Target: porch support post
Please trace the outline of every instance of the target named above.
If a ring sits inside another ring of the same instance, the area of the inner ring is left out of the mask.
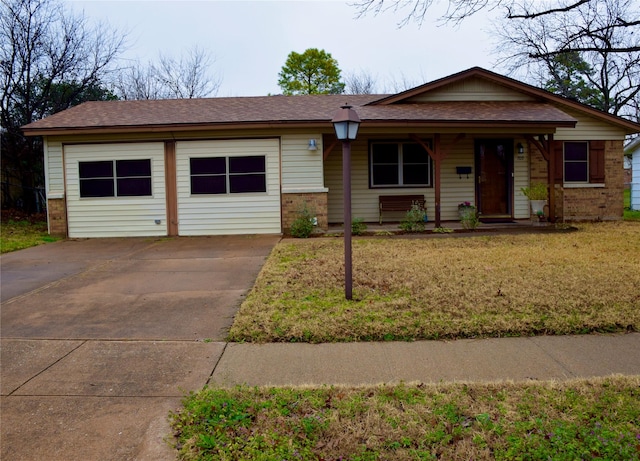
[[[538,141],[530,135],[526,135],[525,138],[538,149],[547,163],[547,167],[549,191],[549,216],[550,222],[555,222],[556,216],[555,180],[555,162],[554,135],[551,133],[547,135],[547,139],[544,138],[544,135],[540,135]]]
[[[436,133],[434,136],[434,184],[435,208],[435,227],[437,228],[441,227],[441,167],[442,153],[440,149],[440,134]]]
[[[424,148],[425,150],[432,159],[434,164],[434,185],[435,207],[435,227],[441,227],[441,161],[446,157],[445,153],[441,150],[440,133],[435,133],[433,139],[434,143],[432,148],[424,142],[415,134],[409,134],[410,138]]]
[[[556,164],[554,144],[554,138],[553,134],[549,134],[547,143],[548,149],[548,168],[549,200],[549,218],[550,222],[555,223],[556,219],[556,208],[555,185],[555,180],[556,174],[555,172]]]
[[[166,211],[167,236],[178,236],[178,216],[177,193],[176,153],[176,145],[175,141],[166,141],[164,146],[165,168]]]

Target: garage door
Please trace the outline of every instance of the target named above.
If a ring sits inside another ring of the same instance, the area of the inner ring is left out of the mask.
[[[279,139],[259,139],[200,141],[181,141],[176,143],[176,163],[178,206],[178,231],[180,235],[255,234],[281,232],[279,170]]]
[[[67,206],[69,237],[112,237],[135,236],[161,236],[167,234],[166,219],[166,201],[164,171],[164,143],[144,143],[82,144],[64,146]]]

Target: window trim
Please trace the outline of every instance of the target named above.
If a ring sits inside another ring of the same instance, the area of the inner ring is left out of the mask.
[[[153,160],[150,158],[121,158],[117,159],[113,158],[109,160],[78,160],[78,195],[81,200],[102,199],[134,199],[142,197],[153,197]],[[150,186],[150,193],[141,195],[129,195],[131,194],[122,195],[118,195],[119,187],[118,181],[125,179],[148,179]],[[113,195],[83,196],[81,190],[81,185],[83,181],[90,181],[93,180],[110,180],[113,185]],[[149,176],[118,176],[118,161],[147,161],[149,166]],[[112,167],[111,176],[95,177],[90,177],[82,178],[80,171],[80,165],[83,163],[87,164],[92,163],[111,163]]]
[[[264,195],[268,194],[269,187],[268,180],[268,156],[265,154],[259,154],[257,155],[236,155],[214,156],[193,156],[189,157],[189,192],[192,197],[206,196],[239,195],[253,194],[260,195]],[[191,180],[194,177],[219,177],[224,176],[225,180],[225,191],[218,193],[206,192],[208,193],[194,193]],[[216,158],[224,158],[225,172],[218,174],[193,174],[191,170],[191,159],[206,159]],[[264,191],[235,192],[231,190],[231,177],[248,176],[255,176],[257,175],[264,177]],[[232,173],[230,171],[230,158],[245,158],[247,157],[262,157],[264,161],[264,171]]]
[[[417,142],[409,140],[370,140],[368,152],[369,189],[390,189],[433,188],[433,161],[430,155],[425,151],[427,158],[427,184],[404,184],[403,172],[405,165],[403,155],[404,152],[401,146],[408,144],[416,145],[423,149]],[[374,165],[373,158],[373,149],[375,144],[395,144],[398,149],[398,184],[382,184],[378,185],[374,184],[374,174],[373,169]],[[431,146],[432,140],[428,139],[424,141]]]

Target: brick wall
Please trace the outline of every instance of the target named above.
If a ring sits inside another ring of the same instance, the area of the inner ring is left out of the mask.
[[[304,207],[305,203],[308,208],[318,220],[318,228],[324,230],[328,230],[328,195],[325,191],[321,193],[283,193],[281,197],[282,219],[283,232],[288,233],[294,220],[299,217],[299,211]]]
[[[582,187],[570,188],[556,185],[556,217],[568,221],[622,220],[623,211],[624,170],[623,165],[623,141],[606,141],[605,148],[605,187]],[[547,165],[543,157],[536,149],[532,149],[531,160],[531,171],[530,176],[532,182],[547,182]]]
[[[67,235],[67,224],[66,201],[63,197],[59,199],[48,199],[47,204],[48,220],[51,235],[66,237]]]
[[[542,154],[535,148],[530,148],[531,156],[530,169],[530,182],[539,182],[548,183],[548,166]]]

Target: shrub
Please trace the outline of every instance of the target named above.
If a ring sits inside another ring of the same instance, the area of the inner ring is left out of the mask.
[[[475,207],[469,206],[461,209],[460,214],[460,220],[464,229],[469,230],[475,230],[479,226],[480,222]]]
[[[308,208],[306,201],[298,212],[298,217],[292,222],[290,232],[293,237],[300,238],[308,238],[313,231],[314,225],[314,212]]]
[[[364,222],[362,218],[354,218],[352,222],[352,234],[355,235],[362,235],[367,228],[367,226]]]
[[[407,213],[404,220],[400,224],[400,228],[405,231],[410,232],[419,232],[424,231],[425,227],[425,223],[426,212],[419,202],[413,202],[411,208]]]

